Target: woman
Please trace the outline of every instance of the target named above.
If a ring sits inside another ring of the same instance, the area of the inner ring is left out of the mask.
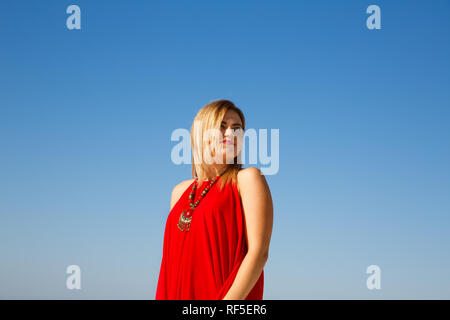
[[[191,144],[193,152],[192,179],[181,182],[172,191],[170,210],[165,227],[163,253],[156,294],[156,299],[185,300],[261,300],[263,296],[264,274],[263,267],[267,261],[273,221],[273,206],[270,191],[266,181],[259,169],[252,167],[243,169],[240,159],[245,127],[245,119],[241,110],[228,100],[217,100],[206,105],[197,113],[191,128]]]

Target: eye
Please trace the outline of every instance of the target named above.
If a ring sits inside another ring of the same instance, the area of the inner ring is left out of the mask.
[[[240,127],[235,127],[237,128],[233,128],[233,132],[236,133],[241,133],[242,128]]]

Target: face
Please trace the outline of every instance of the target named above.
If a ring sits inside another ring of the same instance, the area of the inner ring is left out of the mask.
[[[242,147],[244,132],[241,119],[237,112],[232,110],[228,110],[225,115],[222,121],[221,127],[222,141],[222,148],[223,163],[227,163],[227,159],[230,161],[238,155]]]

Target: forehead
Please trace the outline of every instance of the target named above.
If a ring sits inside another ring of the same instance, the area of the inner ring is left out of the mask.
[[[227,111],[224,116],[223,121],[227,122],[231,121],[242,124],[242,122],[238,113],[233,110],[227,110]]]

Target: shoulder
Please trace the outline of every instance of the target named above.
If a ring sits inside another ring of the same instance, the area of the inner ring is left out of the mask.
[[[179,183],[174,187],[172,191],[171,196],[170,211],[173,207],[178,201],[182,195],[186,190],[194,181],[194,179],[187,179],[189,180],[185,180]]]
[[[243,180],[250,178],[256,178],[262,174],[261,170],[255,167],[250,167],[246,168],[240,169],[237,175],[238,177],[238,179],[245,179]]]
[[[267,188],[267,183],[265,177],[261,171],[261,170],[255,167],[249,167],[240,170],[237,175],[237,183],[238,189],[240,193],[244,192],[250,188]]]
[[[265,177],[259,169],[252,167],[243,169],[238,172],[238,187],[239,195],[242,201],[245,217],[251,228],[254,226],[258,226],[263,221],[269,221],[269,220],[273,214],[273,203],[271,193]]]

